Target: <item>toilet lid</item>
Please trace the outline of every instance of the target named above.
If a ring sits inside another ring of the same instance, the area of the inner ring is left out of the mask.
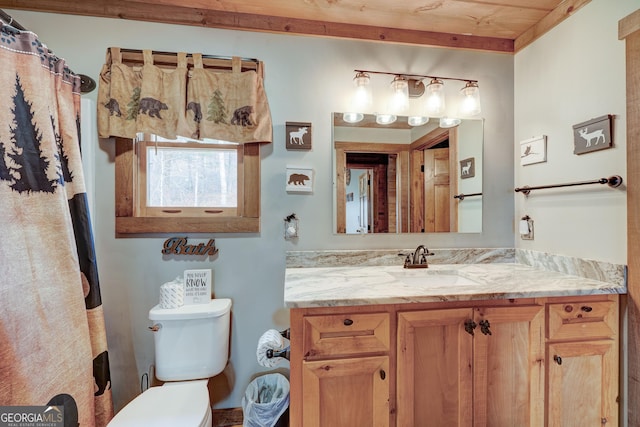
[[[180,383],[167,383],[163,386],[150,388],[137,397],[120,411],[116,415],[108,425],[108,427],[138,427],[143,426],[166,427],[198,427],[202,426],[207,417],[207,413],[210,408],[209,395],[205,380]]]

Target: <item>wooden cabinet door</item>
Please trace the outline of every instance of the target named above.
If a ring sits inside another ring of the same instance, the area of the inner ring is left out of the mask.
[[[388,356],[375,356],[373,357],[364,357],[306,362],[302,363],[302,382],[304,427],[388,427],[390,419],[389,409],[390,381]]]
[[[539,305],[513,307],[492,307],[475,309],[474,321],[479,325],[475,330],[473,353],[474,378],[473,387],[473,427],[503,427],[524,426],[533,427],[542,426],[544,422],[544,309]]]
[[[472,427],[472,336],[465,331],[465,322],[472,321],[473,313],[471,308],[402,312],[398,314],[397,389],[397,427],[429,426],[434,427]]]
[[[398,318],[397,418],[398,426],[410,427],[423,425],[449,427],[485,427],[542,426],[544,421],[544,312],[541,305],[530,306],[432,310],[399,313]],[[467,331],[469,321],[474,325],[473,335]]]
[[[549,374],[548,411],[548,427],[612,426],[618,426],[618,405],[616,401],[618,393],[618,354],[616,340],[612,339],[549,344],[547,357]]]

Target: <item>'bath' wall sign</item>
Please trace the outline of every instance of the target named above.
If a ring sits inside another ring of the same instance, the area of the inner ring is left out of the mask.
[[[218,250],[215,246],[215,240],[211,239],[206,243],[200,243],[196,245],[188,244],[187,237],[171,237],[164,242],[163,247],[162,254],[167,255],[184,255],[207,256],[212,256],[217,254]]]

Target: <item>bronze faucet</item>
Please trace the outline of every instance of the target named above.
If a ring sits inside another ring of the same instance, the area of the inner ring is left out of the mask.
[[[407,255],[404,264],[404,268],[428,268],[427,258],[425,257],[436,255],[428,250],[424,245],[419,245],[413,253],[409,255]]]

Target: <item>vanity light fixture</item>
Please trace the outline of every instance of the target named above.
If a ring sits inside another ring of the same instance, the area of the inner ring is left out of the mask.
[[[480,101],[480,95],[478,86],[476,82],[470,81],[466,83],[465,87],[461,89],[461,93],[462,99],[460,105],[460,113],[465,116],[473,116],[477,115],[481,112]]]
[[[397,116],[403,114],[408,110],[409,104],[409,83],[408,79],[401,75],[396,75],[391,83],[390,88],[391,92],[387,104],[384,108],[384,111],[376,112],[376,123],[383,125],[388,125],[393,123],[397,120]]]
[[[434,77],[427,86],[426,89],[425,110],[428,115],[432,117],[439,117],[443,115],[445,111],[445,103],[444,84],[442,80]]]
[[[350,111],[343,114],[343,120],[348,123],[356,123],[361,121],[364,117],[363,111],[367,111],[370,107],[372,103],[372,92],[370,84],[370,76],[365,72],[357,72],[353,80],[354,82],[355,88],[353,96],[351,100]]]
[[[452,127],[458,125],[461,117],[469,117],[478,116],[481,112],[481,108],[478,82],[474,80],[413,74],[408,74],[361,70],[354,70],[356,74],[354,80],[356,88],[350,104],[350,112],[344,113],[343,118],[347,123],[355,123],[363,119],[363,113],[374,113],[378,124],[390,124],[396,121],[398,115],[407,115],[409,126],[419,126],[428,122],[430,117],[440,118],[441,127]],[[391,85],[391,94],[382,107],[375,106],[382,111],[371,111],[373,100],[371,92],[371,74],[376,74],[394,76]],[[456,113],[459,117],[446,116],[447,111],[446,107],[444,82],[446,80],[463,82],[465,85],[461,90],[460,100],[456,106]]]
[[[391,84],[391,91],[392,91],[389,105],[389,109],[391,113],[398,114],[402,114],[408,109],[409,105],[409,92],[408,88],[409,86],[408,79],[400,75],[396,75]]]

